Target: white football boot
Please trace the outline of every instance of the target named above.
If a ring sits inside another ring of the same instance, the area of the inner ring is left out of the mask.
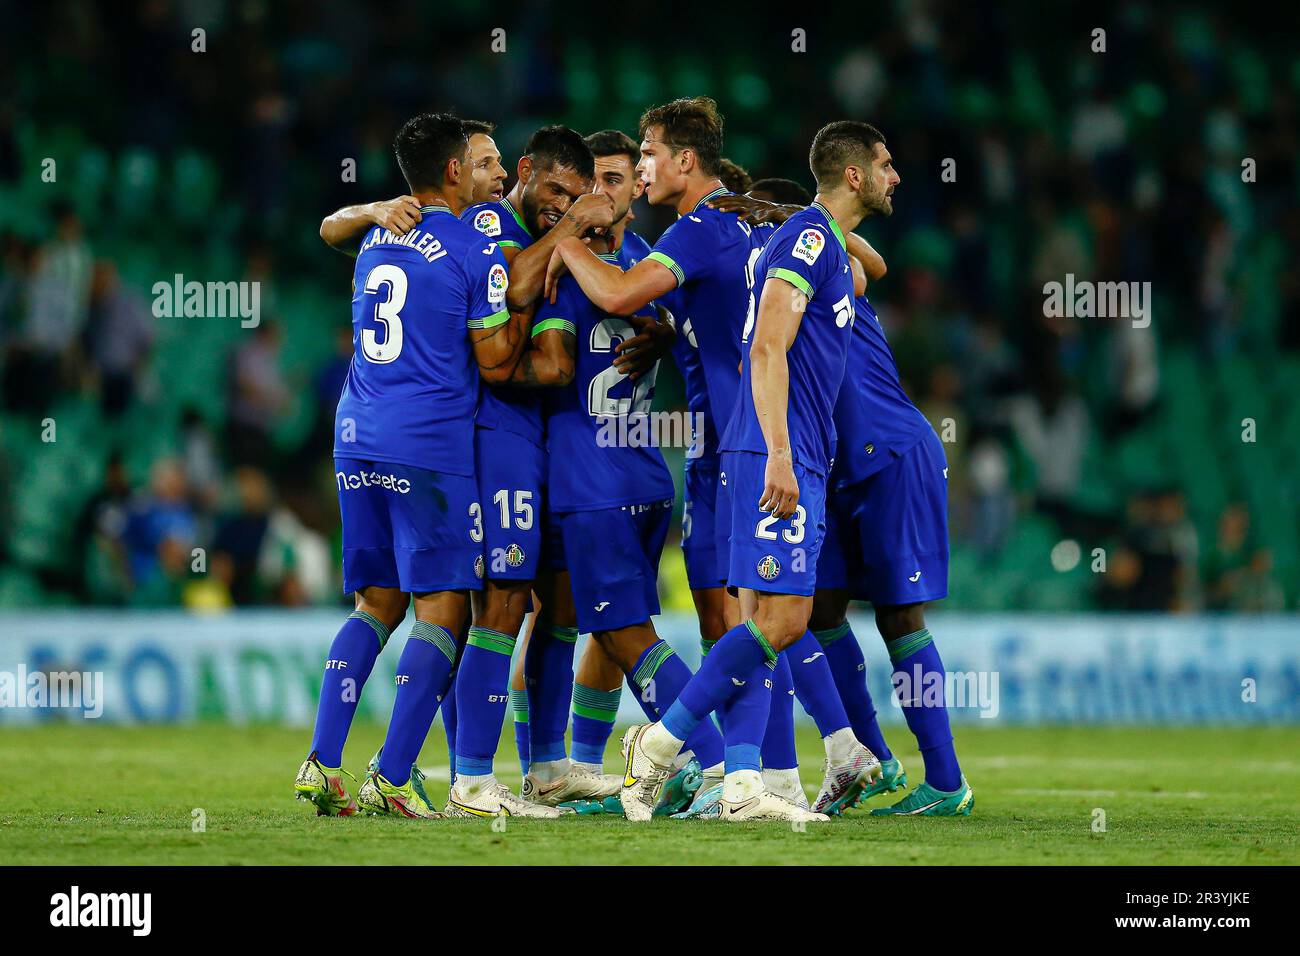
[[[548,807],[575,800],[602,800],[619,792],[622,784],[622,778],[616,774],[598,774],[576,764],[571,764],[569,772],[563,776],[548,783],[544,783],[531,773],[525,776],[521,790],[523,799],[532,804]]]
[[[493,779],[489,784],[463,790],[458,785],[452,786],[444,812],[445,816],[452,818],[509,816],[527,818],[556,819],[567,815],[559,809],[530,802],[515,795],[504,785]]]
[[[823,764],[824,778],[822,787],[812,807],[814,811],[838,816],[846,807],[851,806],[864,789],[874,782],[881,774],[881,763],[868,748],[856,742],[847,757],[833,765],[829,756]]]
[[[826,822],[830,819],[827,815],[811,811],[768,791],[762,791],[750,798],[738,801],[729,801],[724,797],[720,802],[720,812],[717,818],[727,821],[741,822],[753,820],[775,820],[789,822]]]
[[[657,725],[636,725],[629,728],[622,739],[621,749],[626,761],[625,776],[621,783],[621,801],[626,819],[635,822],[647,822],[651,820],[663,785],[672,772],[671,758],[661,763],[649,755],[644,748],[643,741],[645,734]]]

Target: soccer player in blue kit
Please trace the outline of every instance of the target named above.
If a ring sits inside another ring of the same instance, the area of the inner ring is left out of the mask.
[[[601,263],[580,241],[569,239],[558,242],[547,277],[548,291],[565,268],[573,274],[593,303],[613,314],[627,314],[651,300],[672,294],[677,321],[696,346],[714,429],[727,429],[740,385],[741,342],[754,317],[755,263],[771,230],[758,230],[709,204],[729,195],[719,179],[723,124],[714,102],[706,97],[679,100],[646,111],[641,118],[641,161],[637,170],[646,181],[649,202],[674,206],[681,217],[662,235],[645,261],[625,273]],[[715,641],[740,619],[738,605],[726,598],[730,528],[716,464],[707,460],[692,463],[687,476],[691,515],[688,575],[701,624],[702,648],[706,653]],[[843,754],[851,729],[828,667],[811,634],[801,636],[797,655],[809,663],[793,675],[802,684],[801,697],[810,710],[828,749]],[[783,774],[784,797],[795,802],[803,797],[796,771]],[[698,544],[711,519],[714,529],[714,548]],[[823,792],[837,771],[828,765]],[[790,665],[782,659],[782,678]]]
[[[897,180],[880,132],[864,123],[840,121],[820,129],[810,148],[810,166],[819,187],[815,203],[783,223],[757,260],[757,271],[764,279],[743,359],[742,381],[723,444],[722,474],[731,508],[729,584],[740,589],[743,620],[719,641],[694,677],[658,723],[629,729],[623,741],[627,765],[621,802],[628,820],[648,820],[682,741],[715,711],[722,713],[728,736],[727,773],[721,805],[723,819],[827,820],[822,813],[806,811],[764,790],[757,757],[770,709],[771,675],[780,652],[805,637],[812,607],[818,555],[824,534],[827,478],[836,445],[832,413],[843,376],[850,339],[855,287],[844,236],[875,208],[874,198]],[[827,742],[828,774],[814,809],[827,809],[852,800],[881,773],[879,762],[849,731]]]
[[[527,341],[525,324],[506,310],[507,270],[501,251],[456,217],[472,198],[469,148],[462,120],[446,114],[421,114],[404,124],[394,141],[398,164],[420,206],[421,224],[401,237],[377,225],[364,235],[356,261],[353,299],[354,355],[336,414],[335,460],[343,528],[344,588],[356,593],[356,608],[334,640],[326,664],[311,749],[295,780],[295,793],[326,815],[349,815],[359,809],[423,819],[441,816],[416,792],[410,771],[450,681],[472,591],[480,588],[482,553],[475,526],[478,494],[473,464],[473,418],[481,381],[504,382],[513,376]],[[341,754],[360,693],[391,631],[402,622],[413,597],[417,619],[397,665],[397,694],[380,765],[366,779],[354,801],[342,783]]]
[[[930,702],[923,688],[945,686],[945,670],[924,619],[924,604],[947,596],[947,465],[941,441],[902,388],[896,363],[874,308],[864,295],[857,297],[848,370],[833,414],[839,440],[827,510],[827,533],[817,569],[817,587],[810,626],[824,650],[857,736],[882,760],[882,776],[864,790],[859,800],[906,786],[906,773],[885,742],[867,686],[865,660],[845,613],[851,599],[870,601],[891,661],[905,719],[917,742],[925,764],[925,782],[893,806],[871,810],[873,815],[903,814],[933,816],[970,815],[975,797],[958,764],[945,702]]]

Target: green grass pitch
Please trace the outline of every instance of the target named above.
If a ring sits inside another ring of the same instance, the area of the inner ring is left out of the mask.
[[[0,737],[0,857],[22,864],[930,864],[1296,864],[1300,807],[1300,727],[1221,728],[958,728],[959,755],[976,794],[976,811],[967,819],[871,818],[861,811],[796,833],[783,824],[659,820],[636,827],[617,817],[583,817],[554,821],[507,820],[504,832],[494,832],[488,820],[421,822],[382,818],[317,819],[309,805],[291,800],[291,784],[310,734],[304,729],[214,726],[122,727],[63,724],[36,728],[6,727]],[[439,725],[421,756],[435,801],[446,798],[446,756]],[[344,758],[356,774],[382,739],[382,727],[357,726]],[[819,782],[820,744],[811,730],[800,728],[800,749],[807,788]],[[922,765],[904,729],[891,727],[889,736],[909,772],[919,781]],[[498,764],[502,781],[517,789],[519,779],[512,740],[503,736]],[[606,769],[617,770],[618,731],[612,739]],[[205,828],[195,833],[196,811],[201,811]],[[1094,827],[1104,811],[1104,833]]]

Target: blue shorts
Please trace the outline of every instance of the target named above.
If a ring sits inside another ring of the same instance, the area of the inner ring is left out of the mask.
[[[816,588],[818,559],[826,529],[825,514],[827,487],[826,477],[810,471],[796,462],[793,470],[801,492],[796,514],[789,519],[778,520],[758,507],[765,485],[766,455],[749,452],[723,452],[720,482],[725,483],[730,504],[731,518],[729,586],[781,594],[812,595]]]
[[[684,506],[681,543],[689,586],[692,590],[723,587],[726,582],[726,565],[718,556],[728,554],[725,544],[720,549],[716,516],[720,513],[717,509],[719,460],[714,456],[688,460],[684,473]]]
[[[565,550],[567,554],[578,628],[582,634],[613,630],[645,622],[660,611],[657,582],[659,561],[671,522],[673,501],[669,500],[560,515]]]
[[[369,586],[396,588],[412,594],[452,590],[480,589],[483,566],[482,545],[477,536],[475,513],[478,499],[477,485],[473,477],[450,475],[404,465],[356,459],[335,458],[336,478],[342,522],[344,591],[351,592]]]
[[[870,601],[877,606],[906,605],[946,598],[949,553],[947,519],[947,466],[942,443],[932,432],[884,469],[858,483],[833,492],[828,506],[828,530],[817,571],[818,587],[847,589],[854,599]]]
[[[478,495],[481,505],[487,580],[532,581],[536,576],[542,551],[543,531],[542,511],[545,488],[546,452],[522,436],[503,429],[475,428],[475,446]]]

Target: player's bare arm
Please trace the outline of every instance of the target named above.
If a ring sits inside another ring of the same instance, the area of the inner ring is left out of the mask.
[[[401,237],[421,221],[420,202],[415,196],[403,195],[390,200],[343,207],[328,216],[322,221],[319,232],[321,239],[333,248],[355,256],[355,251],[351,246],[357,238],[374,224],[389,230]]]
[[[511,312],[508,320],[485,329],[470,329],[470,340],[481,377],[488,384],[505,384],[511,381],[528,343],[531,311]]]
[[[612,315],[627,316],[675,288],[678,281],[669,268],[652,259],[643,260],[626,272],[596,256],[580,238],[572,237],[561,241],[556,245],[546,272],[545,296],[554,302],[558,280],[566,270],[572,274],[589,300],[602,310]]]
[[[744,195],[732,195],[718,197],[708,202],[708,206],[723,212],[731,212],[752,225],[766,224],[779,225],[785,222],[790,216],[805,207],[791,204],[776,204]]]
[[[549,320],[557,323],[554,327],[534,328],[530,347],[523,353],[510,381],[512,385],[535,387],[565,386],[571,383],[575,374],[577,345],[575,336],[569,329],[558,324],[559,320]]]
[[[542,297],[549,262],[558,243],[566,239],[577,241],[592,231],[608,228],[613,222],[614,205],[609,197],[602,193],[589,193],[578,197],[556,224],[527,249],[517,250],[510,260],[510,284],[506,299],[512,309],[526,308]]]
[[[784,279],[768,278],[764,284],[750,354],[752,392],[757,416],[768,451],[765,473],[765,488],[758,507],[783,520],[794,515],[799,499],[799,488],[794,474],[792,452],[787,419],[789,387],[789,371],[787,355],[796,338],[803,316],[805,295]]]
[[[856,262],[863,268],[867,282],[873,282],[883,278],[887,271],[885,260],[870,244],[867,240],[852,231],[845,233],[847,251],[851,261]],[[855,295],[862,295],[862,291],[857,291],[855,281]]]

